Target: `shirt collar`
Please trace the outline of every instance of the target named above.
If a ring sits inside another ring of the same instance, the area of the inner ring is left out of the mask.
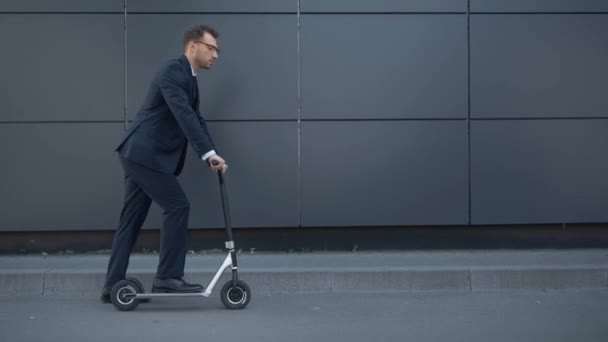
[[[192,73],[192,76],[196,77],[197,75],[195,71],[192,66],[193,65],[190,65]]]

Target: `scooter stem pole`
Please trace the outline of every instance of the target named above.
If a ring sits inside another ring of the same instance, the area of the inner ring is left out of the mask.
[[[223,175],[221,171],[218,171],[218,175],[220,186],[221,195],[224,218],[226,229],[228,241],[226,242],[226,246],[230,253],[231,260],[232,264],[232,270],[233,286],[237,287],[238,276],[237,271],[238,267],[237,258],[235,250],[235,245],[233,239],[231,222],[230,218],[230,214],[228,202],[228,197],[225,184]]]
[[[218,175],[219,179],[223,211],[224,219],[227,235],[228,241],[233,241],[232,228],[229,208],[228,201],[228,197],[225,184],[223,175],[221,171],[218,171]]]

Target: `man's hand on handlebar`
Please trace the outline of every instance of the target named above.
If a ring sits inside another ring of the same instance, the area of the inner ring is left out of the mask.
[[[223,158],[216,154],[211,156],[208,159],[211,169],[216,172],[221,170],[223,174],[226,173],[228,166]]]

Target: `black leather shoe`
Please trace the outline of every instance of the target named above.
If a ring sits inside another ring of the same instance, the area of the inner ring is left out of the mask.
[[[104,288],[103,287],[101,296],[100,298],[102,303],[111,303],[111,289],[105,288]]]
[[[172,278],[166,279],[154,278],[153,282],[152,291],[154,293],[194,293],[203,291],[203,286],[198,284],[192,284],[186,283],[183,279],[179,278]]]

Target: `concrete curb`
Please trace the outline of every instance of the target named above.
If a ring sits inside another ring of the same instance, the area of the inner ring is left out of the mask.
[[[292,293],[370,292],[440,292],[444,291],[471,292],[517,290],[604,289],[608,289],[608,265],[573,265],[563,266],[539,265],[541,266],[443,267],[350,267],[330,268],[316,267],[304,268],[244,269],[239,272],[240,277],[248,283],[255,294]],[[0,296],[20,297],[45,296],[68,297],[99,297],[106,272],[95,269],[65,270],[0,270]],[[187,280],[207,285],[216,269],[194,269],[188,271],[185,276]],[[135,269],[129,272],[128,276],[136,277],[149,289],[154,273],[148,270]],[[214,291],[218,291],[222,284],[231,277],[228,270],[222,277]]]

